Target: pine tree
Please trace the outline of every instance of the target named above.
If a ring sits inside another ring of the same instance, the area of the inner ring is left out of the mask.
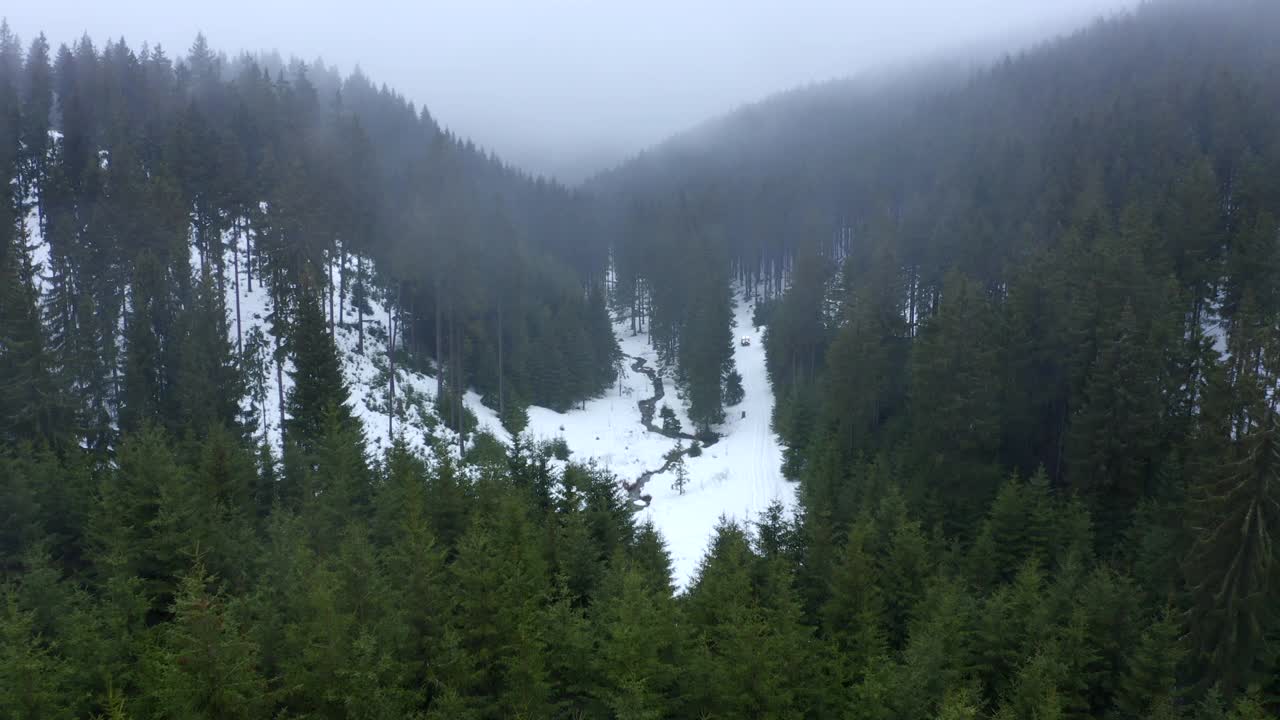
[[[774,592],[757,594],[753,587],[753,571],[756,561],[742,528],[724,521],[717,529],[706,556],[702,560],[686,604],[686,616],[699,635],[687,662],[682,692],[691,713],[721,713],[737,717],[755,714],[766,716],[799,715],[809,663],[805,653],[807,630],[801,625],[799,600],[780,578],[768,578],[762,587]],[[800,658],[799,663],[788,663],[786,658]]]
[[[676,630],[678,609],[669,594],[649,585],[641,572],[630,568],[616,568],[606,584],[614,589],[606,602],[600,604],[596,621],[600,640],[598,662],[605,676],[599,698],[618,718],[647,719],[668,716],[673,695],[678,681],[678,664],[682,659],[684,640]]]
[[[995,716],[999,720],[1025,719],[1030,720],[1060,720],[1066,716],[1064,701],[1057,687],[1065,669],[1051,654],[1042,652],[1034,656],[1019,671],[1014,686],[1002,702]]]
[[[337,408],[330,405],[324,418],[323,433],[309,455],[311,461],[296,489],[301,514],[312,536],[315,547],[323,551],[332,551],[348,525],[361,523],[370,511],[372,487],[366,462],[362,435],[349,424],[345,424]]]
[[[1206,683],[1220,682],[1229,694],[1258,678],[1261,644],[1273,621],[1266,598],[1276,579],[1277,551],[1270,538],[1270,529],[1280,519],[1280,443],[1275,410],[1267,406],[1256,375],[1243,374],[1232,387],[1220,374],[1214,381],[1207,396],[1198,467],[1194,472],[1187,517],[1194,541],[1184,567],[1193,602],[1188,616],[1194,650],[1204,665]]]
[[[670,470],[674,473],[674,478],[672,488],[676,490],[679,495],[683,495],[689,482],[688,471],[684,458],[685,451],[682,442],[678,442],[676,447],[671,452],[675,455],[675,460]]]
[[[949,511],[946,517],[953,527],[967,526],[992,495],[998,475],[990,468],[998,453],[1000,427],[997,318],[981,286],[955,272],[946,278],[937,314],[926,322],[912,348],[909,400],[913,439],[912,455],[922,464],[920,474],[938,485],[931,489],[946,499]]]
[[[661,426],[663,434],[672,437],[678,436],[682,430],[680,422],[675,412],[670,405],[664,404],[659,414],[661,419]]]
[[[379,542],[389,576],[397,579],[392,589],[397,598],[391,601],[391,606],[399,608],[410,633],[402,639],[407,657],[411,658],[414,682],[426,687],[443,679],[442,671],[453,659],[446,654],[445,622],[453,609],[453,600],[445,583],[445,551],[436,540],[429,523],[426,480],[427,470],[421,459],[413,455],[402,441],[397,441],[388,452],[384,481],[379,487],[375,500],[374,539]]]
[[[825,376],[819,392],[822,399],[818,425],[828,432],[842,452],[857,454],[870,446],[901,401],[903,356],[900,337],[903,333],[901,318],[896,306],[897,300],[889,295],[893,289],[886,286],[888,277],[852,295],[845,305],[843,323],[833,339],[827,355],[827,366],[833,370]]]
[[[122,431],[133,432],[150,423],[172,428],[168,422],[173,416],[167,412],[174,397],[170,392],[173,368],[169,361],[169,344],[173,339],[173,315],[162,268],[157,260],[148,253],[138,257],[131,294],[130,313],[126,321],[126,348],[123,393],[120,422]]]
[[[117,460],[118,468],[102,475],[96,502],[89,514],[89,536],[93,559],[100,573],[107,578],[139,578],[154,610],[163,611],[170,603],[178,574],[184,565],[183,554],[194,549],[195,543],[186,543],[190,529],[183,523],[193,518],[188,513],[194,503],[183,502],[190,497],[190,477],[174,456],[165,433],[153,426],[146,426],[122,440]]]
[[[548,711],[549,691],[540,613],[547,594],[546,570],[528,520],[513,499],[500,499],[493,515],[477,519],[459,541],[456,560],[450,567],[451,586],[454,590],[454,612],[449,625],[462,654],[462,660],[447,673],[446,684],[468,698],[468,705],[484,716],[544,716]]]
[[[22,142],[27,154],[25,160],[29,168],[26,173],[29,183],[28,190],[34,190],[38,198],[43,199],[50,151],[49,120],[53,106],[53,82],[48,43],[42,32],[30,44],[23,70],[24,74],[22,85],[25,91],[22,101]]]
[[[1115,705],[1126,717],[1143,718],[1156,713],[1160,708],[1174,705],[1178,698],[1178,682],[1177,671],[1184,654],[1180,641],[1181,631],[1177,623],[1177,617],[1172,609],[1168,609],[1145,629],[1138,644],[1133,648],[1117,692]]]
[[[178,396],[178,418],[182,428],[199,433],[214,425],[240,431],[241,404],[247,380],[235,358],[222,294],[217,290],[210,266],[204,265],[196,289],[194,303],[179,320],[178,367],[172,392]]]
[[[247,388],[247,392],[251,402],[250,409],[240,416],[245,424],[255,428],[252,434],[265,443],[268,438],[268,427],[267,406],[270,369],[270,347],[266,336],[259,326],[255,325],[245,334],[238,363],[241,377]]]
[[[18,606],[16,596],[7,585],[0,589],[0,711],[11,717],[46,717],[67,716],[68,709],[65,705],[68,689],[61,686],[65,673],[65,667],[34,629],[34,613]]]
[[[990,696],[1001,697],[1009,693],[1018,682],[1019,666],[1030,658],[1036,642],[1047,635],[1049,629],[1044,598],[1044,576],[1036,561],[1028,561],[1009,585],[1000,588],[989,597],[977,616],[978,620],[975,635],[975,668]],[[1056,669],[1060,659],[1045,654],[1034,677],[1038,684],[1046,672],[1053,671],[1050,679],[1054,684],[1054,706],[1060,709],[1056,683],[1060,675]],[[1033,705],[1045,699],[1033,693],[1025,699]]]
[[[31,261],[25,234],[12,218],[4,217],[10,207],[22,207],[11,201],[0,206],[0,408],[0,437],[12,443],[23,441],[44,441],[51,444],[67,434],[71,421],[68,404],[57,386],[39,313],[38,298],[34,277],[38,271]]]
[[[723,383],[723,391],[724,403],[726,407],[732,407],[741,403],[745,397],[745,393],[742,384],[742,375],[736,370],[730,370],[724,374]]]
[[[149,673],[148,693],[155,713],[196,718],[240,717],[244,718],[267,717],[266,685],[257,668],[258,649],[255,643],[244,633],[224,598],[208,589],[213,580],[198,562],[182,578],[172,609],[173,620],[164,627],[162,643],[148,659]]]
[[[873,529],[870,520],[864,518],[850,530],[838,563],[832,570],[830,596],[821,611],[822,629],[840,650],[840,660],[845,666],[844,674],[850,678],[859,679],[869,672],[874,664],[887,656],[888,648],[885,625],[885,600],[875,559],[869,546]]]
[[[1132,307],[1127,305],[1121,309],[1111,337],[1103,343],[1086,385],[1084,403],[1073,416],[1068,434],[1068,472],[1073,484],[1094,501],[1095,511],[1108,539],[1128,525],[1130,513],[1147,490],[1151,474],[1152,457],[1159,443],[1160,387],[1151,370],[1159,364],[1148,350],[1151,344],[1141,333]]]
[[[309,285],[304,285],[303,295],[300,299],[290,335],[289,348],[294,363],[290,376],[294,382],[287,399],[287,438],[306,452],[313,451],[325,434],[326,418],[329,413],[334,413],[337,424],[345,430],[359,432],[349,405],[349,393],[338,353],[319,304],[319,297]]]

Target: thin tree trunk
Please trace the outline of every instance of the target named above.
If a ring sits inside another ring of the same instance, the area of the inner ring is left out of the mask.
[[[236,320],[237,346],[237,351],[238,355],[243,355],[242,342],[242,330],[240,288],[239,253],[239,242],[238,244],[239,231],[233,236],[237,238],[235,246],[233,249],[235,304]]]
[[[462,379],[462,328],[455,323],[455,337],[456,341],[454,353],[455,363],[455,374],[457,379],[454,384],[455,403],[460,440],[459,445],[460,451],[462,447],[462,437],[465,433],[465,414],[463,406],[464,386]]]
[[[463,380],[462,332],[459,328],[455,333],[457,340],[455,352],[457,375],[457,379],[455,383],[455,405],[457,409],[459,433],[458,438],[460,458],[464,450],[465,415],[463,408],[464,385]]]
[[[388,417],[388,444],[390,445],[393,437],[395,404],[395,358],[396,328],[395,306],[388,308],[388,328],[389,342],[388,346],[389,366],[389,394]]]
[[[500,420],[506,418],[505,409],[504,376],[504,348],[502,303],[499,300],[498,307],[498,373],[499,395],[498,401],[499,407],[499,416]]]
[[[356,303],[356,307],[358,318],[357,326],[358,332],[358,351],[362,356],[364,352],[363,311],[363,303]],[[367,286],[364,280],[363,271],[363,262],[361,258],[357,258],[357,282],[362,290],[362,296],[367,297]]]
[[[465,416],[462,410],[462,389],[461,331],[458,327],[456,306],[451,296],[450,301],[450,336],[451,372],[449,387],[453,401],[451,409],[455,427],[458,437],[458,445],[460,456],[464,449],[464,420]]]
[[[263,438],[264,443],[269,443],[269,418],[267,417],[265,403],[266,392],[264,387],[259,387],[259,392],[256,394],[263,399],[258,403],[261,417]]]
[[[221,233],[219,232],[216,241],[212,244],[216,245],[216,251],[215,266],[217,277],[218,288],[220,297],[225,298],[225,271],[224,273],[225,261],[224,254],[222,251]]]
[[[333,257],[335,252],[331,249],[326,260],[328,305],[329,323],[329,331],[332,339],[335,335],[335,311],[334,294],[333,271]]]
[[[279,404],[281,446],[283,452],[286,443],[285,402],[283,383],[283,357],[281,351],[282,340],[278,335],[275,339],[275,351],[278,400]],[[279,303],[278,293],[271,293],[274,314],[281,319],[281,309]],[[280,288],[280,278],[278,267],[275,271],[276,280],[274,284],[276,288]]]
[[[436,398],[438,403],[443,399],[444,381],[443,342],[443,322],[442,301],[439,275],[437,274],[434,282],[435,292],[434,302],[435,306],[435,356],[437,387]]]
[[[347,274],[345,265],[346,259],[346,254],[343,250],[339,255],[339,294],[338,317],[338,324],[341,325],[345,319],[345,299],[347,290],[346,283]]]
[[[244,235],[246,250],[246,265],[247,291],[253,293],[253,270],[252,247],[250,235],[246,224]]]
[[[410,296],[409,305],[410,305],[408,314],[410,319],[408,326],[404,326],[404,313],[401,309],[400,323],[402,327],[401,332],[402,337],[401,344],[411,356],[416,351],[414,325],[413,318],[415,317],[416,299],[416,294],[411,291]]]
[[[284,446],[286,437],[285,410],[285,404],[284,400],[282,360],[277,359],[276,368],[278,395],[280,410],[280,431],[282,450]]]

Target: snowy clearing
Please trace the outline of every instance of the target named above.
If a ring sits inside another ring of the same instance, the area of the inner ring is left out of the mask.
[[[655,474],[642,490],[653,497],[651,504],[641,512],[665,537],[672,557],[675,585],[682,590],[690,584],[721,516],[744,523],[752,521],[775,500],[790,509],[795,507],[795,486],[781,475],[782,448],[770,425],[774,401],[766,370],[764,350],[760,335],[751,324],[753,305],[739,300],[734,314],[734,362],[743,379],[744,401],[726,411],[726,422],[717,429],[722,437],[698,456],[685,458],[689,481],[683,496],[671,487],[674,479],[672,472]],[[586,402],[585,409],[559,413],[543,408],[530,408],[530,424],[526,432],[537,439],[563,438],[578,461],[593,459],[616,474],[622,482],[632,482],[645,471],[662,467],[665,454],[677,445],[675,440],[644,430],[637,402],[652,395],[651,381],[626,362],[620,384],[603,397]],[[659,367],[657,355],[648,345],[644,334],[633,335],[624,323],[614,326],[624,355],[645,358],[650,367]],[[666,378],[666,397],[658,403],[672,406],[686,429],[690,428],[686,410],[677,398],[672,380]],[[740,343],[742,336],[752,339],[748,346]]]
[[[771,426],[774,398],[767,374],[762,339],[752,325],[752,305],[739,301],[735,311],[733,333],[735,337],[750,336],[751,345],[734,344],[735,366],[743,379],[744,401],[726,410],[726,422],[718,430],[723,437],[699,456],[685,458],[689,481],[683,496],[671,487],[675,478],[669,473],[656,475],[646,484],[646,492],[653,494],[653,502],[644,512],[664,534],[672,555],[676,585],[684,589],[692,579],[721,516],[745,523],[752,521],[773,502],[779,501],[789,510],[795,508],[796,486],[781,475],[783,449]]]

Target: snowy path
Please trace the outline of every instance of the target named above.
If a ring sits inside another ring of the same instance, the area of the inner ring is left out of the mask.
[[[766,370],[763,343],[752,325],[752,305],[740,301],[735,309],[733,337],[751,337],[750,346],[735,345],[734,358],[738,372],[743,376],[744,401],[728,410],[726,422],[716,430],[722,438],[698,457],[685,458],[690,480],[683,497],[670,487],[673,479],[669,473],[655,475],[647,488],[654,496],[651,504],[644,512],[664,534],[672,556],[676,585],[683,588],[691,582],[716,526],[722,517],[745,523],[755,520],[775,500],[789,509],[795,508],[795,485],[786,481],[781,474],[783,448],[770,426],[774,400]]]

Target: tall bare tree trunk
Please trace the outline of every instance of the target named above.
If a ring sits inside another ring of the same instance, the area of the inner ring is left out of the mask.
[[[356,307],[358,318],[357,326],[358,332],[358,351],[362,356],[364,352],[363,311],[363,303],[356,303]],[[363,275],[363,262],[361,258],[357,257],[357,281],[362,290],[362,294],[366,296],[368,291]]]
[[[283,362],[277,354],[276,370],[278,395],[280,410],[280,426],[281,444],[283,449],[286,437],[285,410],[285,406],[283,384],[283,372],[282,368]]]
[[[240,285],[239,256],[239,245],[238,240],[240,227],[237,222],[236,226],[237,230],[234,236],[236,239],[233,249],[233,261],[235,300],[236,325],[237,341],[237,354],[242,356],[242,331]]]
[[[345,318],[345,300],[347,289],[346,255],[345,251],[340,251],[339,258],[339,293],[338,316],[338,324],[341,325]]]
[[[499,405],[499,420],[505,419],[504,364],[503,310],[501,300],[498,304],[498,363]]]
[[[461,333],[457,320],[457,313],[454,301],[451,296],[450,301],[451,351],[453,372],[450,379],[451,390],[453,397],[452,409],[455,420],[455,425],[458,438],[458,445],[460,456],[465,447],[464,428],[465,416],[462,405],[463,395]]]
[[[388,435],[388,445],[392,440],[393,436],[395,405],[395,349],[397,328],[395,314],[396,305],[392,305],[388,310],[388,331],[389,341],[388,345],[389,373]]]
[[[334,252],[332,247],[326,259],[326,280],[328,299],[329,331],[332,339],[335,335],[335,312],[334,293],[333,270],[333,262]]]
[[[215,244],[217,249],[215,263],[219,296],[225,299],[225,271],[224,273],[225,261],[224,254],[222,250],[221,232],[219,231]]]
[[[246,265],[247,291],[253,293],[253,273],[252,248],[250,236],[246,220],[242,217],[240,222],[245,223],[244,228],[244,236],[246,248]]]
[[[401,333],[401,345],[411,356],[415,351],[417,347],[415,344],[416,339],[414,328],[413,318],[415,317],[416,297],[415,293],[411,292],[409,303],[410,306],[408,314],[410,319],[408,326],[404,326],[404,313],[402,308],[399,322],[402,326]]]
[[[443,316],[441,290],[441,284],[437,273],[434,281],[435,329],[436,338],[435,345],[435,356],[437,387],[436,397],[438,403],[443,399],[444,383],[443,340]]]

